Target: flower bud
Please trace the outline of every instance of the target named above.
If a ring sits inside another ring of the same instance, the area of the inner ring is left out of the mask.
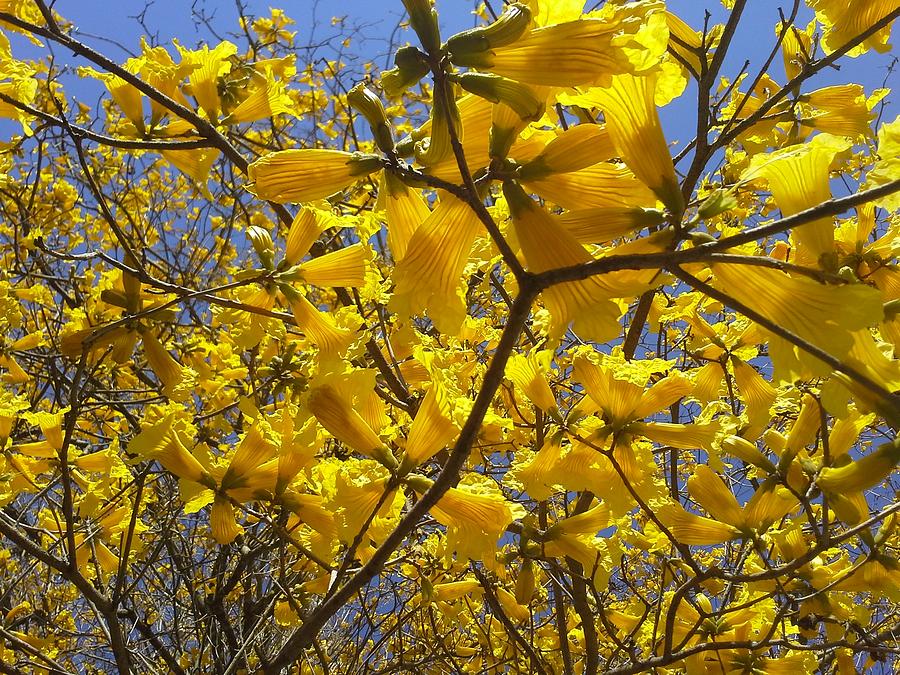
[[[250,226],[247,230],[246,234],[262,263],[266,269],[274,269],[274,245],[270,234],[265,230],[257,226]]]
[[[451,138],[451,128],[461,142],[462,123],[456,103],[450,91],[442,92],[436,88],[434,94],[430,132],[430,137],[416,144],[415,155],[418,162],[425,166],[430,166],[450,157],[453,152]]]
[[[396,53],[394,58],[395,68],[384,72],[381,79],[382,86],[386,95],[390,98],[398,98],[411,86],[420,81],[430,70],[424,54],[416,48],[408,45],[400,48]]]
[[[376,144],[380,150],[386,153],[393,153],[394,145],[391,129],[388,123],[384,107],[381,101],[375,93],[360,83],[351,89],[347,97],[348,104],[364,116],[371,127]]]
[[[440,47],[440,38],[437,14],[432,5],[430,0],[402,0],[410,18],[410,24],[418,36],[422,45],[429,54],[438,53]]]
[[[699,218],[703,220],[711,218],[734,208],[738,205],[737,199],[731,190],[727,190],[717,189],[711,194],[700,204],[698,212]]]
[[[732,435],[725,438],[722,442],[722,448],[728,453],[749,464],[751,464],[771,474],[775,472],[776,468],[772,462],[750,441],[741,437]]]
[[[532,559],[525,559],[522,563],[516,583],[515,588],[515,598],[518,603],[525,606],[529,605],[535,590],[535,576]]]
[[[511,3],[496,21],[489,25],[466,30],[449,38],[446,45],[452,60],[458,59],[465,60],[465,55],[485,51],[510,44],[519,38],[531,24],[531,11],[526,5],[519,3]]]
[[[545,110],[545,102],[539,99],[530,87],[504,77],[487,73],[468,72],[454,77],[461,87],[467,91],[497,104],[502,103],[514,110],[522,120],[538,121],[543,115]]]
[[[410,474],[404,478],[405,483],[416,492],[423,495],[433,485],[433,481],[419,474]]]

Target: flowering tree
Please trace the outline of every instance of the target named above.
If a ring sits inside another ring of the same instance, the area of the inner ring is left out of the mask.
[[[412,43],[395,50],[392,70],[348,69],[343,55],[298,50],[287,15],[240,16],[240,37],[190,48],[142,41],[139,54],[120,64],[78,39],[60,1],[0,0],[0,110],[7,139],[0,153],[0,672],[384,672],[689,673],[893,672],[900,643],[900,562],[896,465],[900,459],[900,272],[896,266],[900,168],[900,119],[882,120],[888,89],[817,85],[819,73],[870,51],[885,52],[898,0],[795,0],[741,72],[723,73],[725,57],[751,3],[731,0],[722,23],[691,26],[657,0],[599,3],[538,0],[479,6],[480,26],[444,37],[429,0],[403,0]],[[684,97],[696,97],[695,138],[671,150],[658,109]],[[104,89],[99,108],[75,100],[91,83]]]

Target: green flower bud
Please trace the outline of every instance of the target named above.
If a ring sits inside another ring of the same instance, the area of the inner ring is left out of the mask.
[[[400,97],[408,88],[417,83],[429,72],[429,67],[424,54],[414,46],[404,46],[397,51],[394,61],[396,67],[383,73],[381,79],[382,86],[386,95],[392,99]]]
[[[510,44],[517,40],[528,28],[531,22],[531,11],[526,5],[519,3],[511,3],[497,20],[488,26],[474,28],[462,32],[448,39],[446,46],[451,56],[451,60],[459,65],[470,65],[464,62],[467,56]]]
[[[700,204],[698,212],[700,219],[708,219],[735,208],[738,204],[737,200],[733,193],[729,190],[717,189]]]
[[[538,98],[531,88],[516,81],[493,74],[468,72],[454,77],[463,89],[469,92],[495,103],[503,103],[516,112],[522,120],[537,121],[542,117],[545,111],[545,102]]]
[[[422,45],[429,54],[436,54],[440,48],[440,38],[437,14],[429,0],[402,0],[410,18],[410,24],[418,36]]]

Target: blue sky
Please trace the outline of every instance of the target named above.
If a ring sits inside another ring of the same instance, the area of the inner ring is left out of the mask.
[[[236,0],[57,0],[56,9],[77,27],[80,38],[120,62],[139,49],[140,34],[150,32],[162,43],[169,43],[174,36],[187,46],[215,39],[200,20],[206,16],[219,37],[238,39]],[[343,0],[339,2],[308,0],[242,0],[250,15],[267,15],[269,6],[279,6],[296,21],[299,45],[326,40],[340,34],[340,27],[332,26],[332,16],[346,16],[347,25],[359,26],[360,32],[350,50],[376,60],[379,67],[385,64],[388,40],[404,12],[401,0]],[[746,58],[756,65],[763,61],[774,43],[774,27],[781,6],[787,14],[791,2],[787,0],[753,0],[749,5],[722,72],[726,75],[737,73]],[[888,79],[888,68],[895,56],[870,53],[861,58],[844,60],[840,71],[828,69],[807,85],[806,90],[843,82],[860,82],[870,91],[883,85],[887,77],[889,86],[898,84],[897,74]],[[669,140],[684,143],[691,139],[695,117],[692,93],[673,103],[663,111],[663,121]],[[667,6],[695,28],[702,28],[705,10],[711,11],[713,23],[723,21],[726,14],[718,0],[670,0]],[[445,35],[470,27],[474,21],[472,0],[437,0]],[[900,110],[900,99],[893,94],[888,100],[885,119],[892,119]],[[56,48],[56,64],[83,65],[72,61],[70,55]],[[776,80],[784,81],[780,54],[770,70]],[[403,32],[395,36],[395,42],[402,44],[415,39],[411,33]],[[803,27],[813,17],[810,11],[804,9],[798,20]],[[69,89],[70,93],[90,102],[80,89]],[[493,0],[492,4],[499,8],[501,0]]]

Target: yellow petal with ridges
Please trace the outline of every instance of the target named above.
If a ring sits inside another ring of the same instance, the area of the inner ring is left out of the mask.
[[[733,494],[715,472],[706,465],[696,465],[688,482],[688,490],[693,499],[709,513],[712,517],[721,522],[738,527],[743,526],[743,516],[741,508]]]
[[[481,228],[481,223],[469,205],[447,193],[441,193],[441,201],[412,236],[406,254],[393,271],[395,290],[389,305],[391,310],[405,316],[410,316],[426,312],[439,330],[446,334],[456,334],[466,315],[462,275],[474,240]]]
[[[373,156],[360,156],[341,151],[322,149],[290,149],[267,154],[250,164],[248,170],[249,183],[244,187],[258,198],[280,203],[311,201],[324,198],[347,188],[360,178],[380,168],[380,158]]]

